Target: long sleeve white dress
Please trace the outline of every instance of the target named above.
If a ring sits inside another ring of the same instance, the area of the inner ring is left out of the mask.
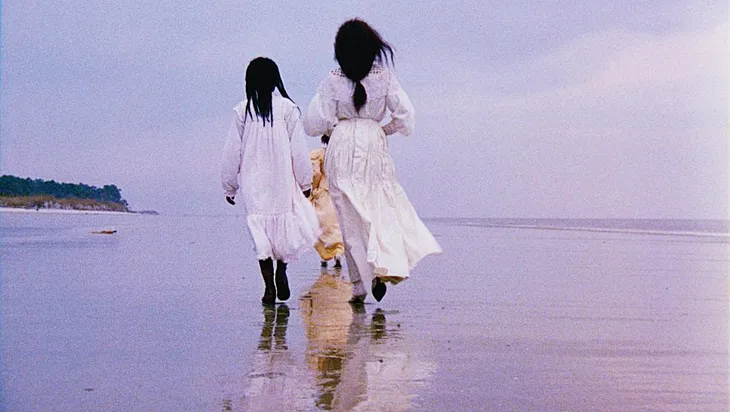
[[[387,135],[399,132],[408,136],[414,127],[414,109],[409,99],[390,70],[380,65],[374,65],[370,73],[361,82],[367,93],[367,102],[357,112],[352,101],[354,85],[339,69],[331,71],[319,87],[302,120],[305,132],[312,137],[329,132],[330,140],[325,156],[324,168],[329,180],[330,194],[338,215],[345,245],[345,255],[354,295],[360,296],[366,294],[362,283],[370,281],[375,276],[386,282],[397,283],[407,278],[411,269],[426,255],[440,253],[441,249],[432,235],[420,219],[397,180],[392,159],[388,152]],[[391,121],[381,127],[380,123],[386,115],[386,108],[390,111]]]
[[[288,262],[311,250],[319,235],[319,226],[316,213],[302,191],[311,188],[312,170],[309,155],[299,121],[300,111],[292,101],[274,93],[272,97],[273,124],[268,122],[264,125],[262,120],[254,114],[254,118],[246,117],[246,100],[234,107],[234,118],[228,133],[224,150],[221,180],[226,196],[233,196],[240,190],[247,217],[247,225],[253,241],[257,259],[262,260],[269,258]]]

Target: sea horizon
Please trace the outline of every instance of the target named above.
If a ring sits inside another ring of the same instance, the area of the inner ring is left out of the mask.
[[[708,218],[701,219],[693,218],[571,218],[560,217],[556,218],[532,217],[493,217],[464,216],[460,217],[422,217],[423,222],[434,222],[468,226],[476,226],[502,228],[531,229],[577,230],[592,231],[613,231],[621,233],[670,234],[701,235],[730,235],[730,219]],[[67,214],[132,215],[145,215],[144,213],[88,210],[53,209],[49,208],[31,209],[0,207],[0,212],[14,213]],[[159,216],[178,217],[220,217],[243,216],[245,212],[239,213],[221,214],[177,213],[160,213]]]

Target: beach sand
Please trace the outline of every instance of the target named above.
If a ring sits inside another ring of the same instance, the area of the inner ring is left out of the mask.
[[[46,214],[48,213],[71,214],[128,214],[133,212],[123,212],[103,210],[89,210],[67,209],[45,208],[32,209],[20,208],[0,207],[0,213],[41,213]]]
[[[321,270],[315,252],[290,266],[291,300],[268,309],[259,304],[263,287],[242,217],[208,217],[3,214],[0,256],[2,311],[2,406],[6,411],[108,410],[203,411],[228,410],[432,410],[437,411],[498,410],[580,411],[591,410],[728,410],[728,303],[729,245],[728,238],[466,226],[443,222],[428,222],[445,253],[424,259],[405,283],[390,288],[382,302],[353,307],[345,302],[351,291],[344,272]],[[118,232],[107,236],[89,235],[89,229],[113,226]]]

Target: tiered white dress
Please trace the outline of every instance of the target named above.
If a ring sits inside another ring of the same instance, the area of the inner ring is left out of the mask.
[[[247,217],[247,225],[253,241],[257,259],[261,260],[269,258],[278,259],[288,262],[311,250],[319,234],[319,225],[316,213],[302,191],[311,188],[312,172],[309,154],[299,122],[300,112],[293,102],[275,93],[272,98],[273,123],[264,124],[254,113],[254,119],[245,115],[246,101],[239,103],[234,109],[234,117],[225,143],[221,179],[226,196],[233,196],[240,190]]]
[[[407,278],[409,273],[425,255],[441,253],[441,248],[419,217],[396,178],[392,159],[388,152],[387,135],[399,132],[408,136],[414,127],[414,109],[409,99],[390,70],[375,64],[370,73],[361,81],[367,93],[367,103],[357,112],[352,101],[354,85],[339,69],[331,71],[319,87],[302,120],[305,132],[310,136],[331,135],[323,166],[329,180],[331,197],[338,215],[345,245],[345,254],[355,296],[365,294],[362,284],[376,276],[387,282],[397,283]],[[383,126],[379,125],[386,114],[386,109],[390,110],[392,120]]]

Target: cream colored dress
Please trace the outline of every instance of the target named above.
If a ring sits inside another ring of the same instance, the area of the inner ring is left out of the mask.
[[[345,245],[348,270],[356,296],[367,293],[362,284],[370,281],[374,275],[394,284],[408,278],[409,273],[422,258],[430,254],[440,253],[441,249],[433,236],[420,219],[396,178],[393,161],[388,152],[388,135],[398,132],[409,136],[414,126],[414,109],[408,97],[390,70],[375,64],[370,73],[361,81],[367,93],[367,103],[357,111],[352,101],[354,85],[339,69],[332,71],[321,84],[302,119],[305,132],[311,136],[320,136],[331,131],[329,144],[325,156],[324,167],[329,183],[331,197],[337,211]],[[383,126],[379,123],[385,118],[386,110],[390,111],[391,121]]]
[[[312,190],[310,201],[318,215],[321,234],[315,246],[315,248],[323,261],[327,261],[344,254],[344,247],[335,209],[329,194],[329,186],[323,168],[325,153],[325,148],[320,148],[309,153],[313,171]]]

